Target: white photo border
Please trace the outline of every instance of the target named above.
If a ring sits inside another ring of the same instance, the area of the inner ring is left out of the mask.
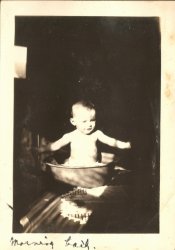
[[[21,241],[39,241],[44,239],[45,234],[12,234],[12,211],[7,205],[13,205],[13,119],[14,97],[14,82],[13,75],[14,63],[13,63],[15,24],[15,16],[109,16],[160,17],[161,44],[161,137],[160,160],[160,234],[154,234],[87,234],[81,235],[81,240],[89,239],[90,243],[90,249],[110,249],[129,250],[133,249],[146,250],[151,249],[160,250],[162,249],[171,250],[175,249],[175,222],[175,188],[174,175],[175,171],[173,166],[175,161],[174,147],[175,129],[175,29],[175,2],[171,1],[71,1],[1,1],[1,33],[0,88],[0,178],[0,209],[1,245],[2,249],[26,249],[26,246],[11,246],[10,238],[15,237]],[[48,241],[51,240],[54,242],[54,249],[72,249],[65,246],[65,240],[68,234],[47,234]],[[30,246],[27,248],[49,250],[48,246]],[[75,240],[80,238],[79,233],[72,236]]]

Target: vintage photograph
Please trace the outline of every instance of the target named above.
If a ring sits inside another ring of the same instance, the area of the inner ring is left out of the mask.
[[[14,41],[15,53],[14,98],[14,134],[13,187],[13,233],[142,233],[159,233],[159,193],[160,159],[160,85],[161,39],[159,17],[57,16],[15,16],[15,37]]]

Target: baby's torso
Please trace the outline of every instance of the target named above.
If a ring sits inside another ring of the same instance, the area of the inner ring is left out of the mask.
[[[97,162],[97,145],[96,147],[97,139],[97,132],[95,132],[89,135],[85,135],[78,132],[79,131],[74,131],[71,136],[71,141],[70,145],[71,149],[70,159],[69,159],[71,163],[78,164],[78,165],[85,164],[83,165],[89,164],[93,164]]]

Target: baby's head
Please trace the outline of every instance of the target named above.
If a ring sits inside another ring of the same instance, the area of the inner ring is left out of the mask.
[[[95,127],[96,123],[96,114],[95,107],[92,102],[86,101],[80,101],[78,102],[77,102],[72,105],[72,117],[70,120],[71,123],[82,133],[87,135],[92,133]]]

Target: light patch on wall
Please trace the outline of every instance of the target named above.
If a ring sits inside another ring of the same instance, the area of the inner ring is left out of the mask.
[[[14,77],[17,78],[24,78],[22,79],[26,78],[26,73],[27,57],[27,47],[18,46],[14,46]]]

